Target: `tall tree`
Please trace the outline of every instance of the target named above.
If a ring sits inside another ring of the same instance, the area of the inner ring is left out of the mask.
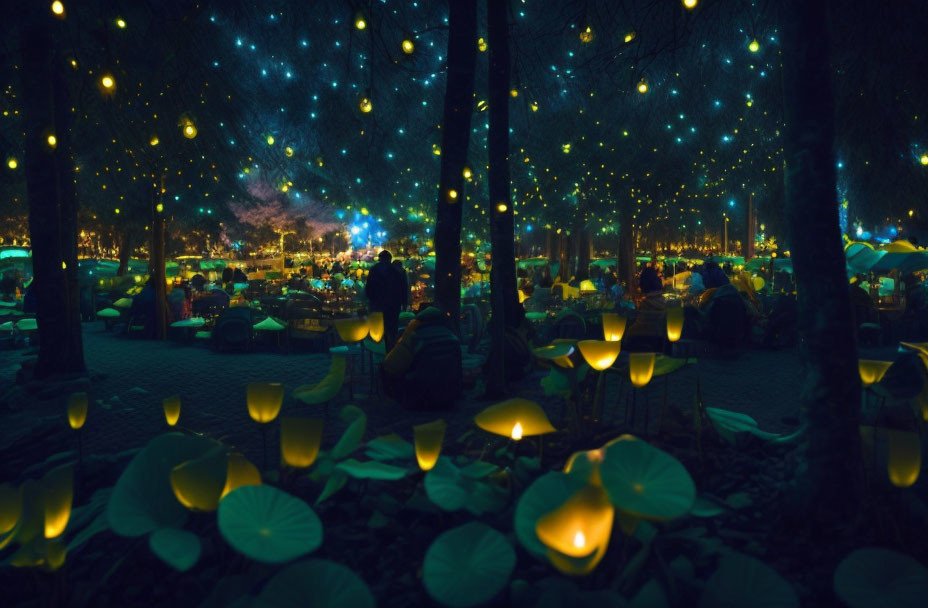
[[[859,422],[860,388],[845,261],[839,224],[834,146],[834,104],[830,80],[826,8],[824,0],[784,0],[781,7],[786,169],[785,178],[787,224],[797,290],[801,362],[806,375],[801,394],[801,416],[805,431],[800,440],[805,463],[798,480],[798,496],[804,515],[818,531],[824,525],[841,527],[854,519],[861,487]]]
[[[518,302],[514,242],[514,214],[510,193],[509,146],[509,112],[511,64],[508,25],[509,0],[488,0],[487,7],[489,46],[489,124],[488,145],[489,165],[488,184],[492,266],[491,271],[491,308],[493,321],[492,346],[486,395],[497,397],[505,392],[506,375],[505,364],[505,332],[507,321],[514,318]]]
[[[61,28],[44,4],[28,3],[23,9],[20,45],[22,60],[21,79],[25,133],[25,163],[36,300],[36,313],[40,345],[33,377],[38,380],[85,373],[80,321],[77,252],[77,208],[74,178],[75,172],[70,147],[70,110],[64,72],[65,60],[59,53],[58,44],[62,37]]]
[[[473,103],[476,56],[477,24],[477,0],[450,0],[447,80],[442,125],[441,166],[434,241],[436,254],[435,291],[437,304],[449,315],[455,331],[459,334],[460,314],[461,260],[461,236],[464,177],[463,172],[467,159]]]

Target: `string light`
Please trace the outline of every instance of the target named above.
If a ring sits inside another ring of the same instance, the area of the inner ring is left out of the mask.
[[[113,88],[115,84],[113,77],[109,75],[104,75],[100,81],[103,88],[109,90]]]
[[[411,39],[404,39],[402,42],[402,49],[405,54],[411,54],[415,51],[415,46]]]
[[[366,113],[371,112],[372,108],[372,103],[369,98],[365,97],[360,100],[359,105],[361,112]]]
[[[56,148],[57,144],[57,139],[55,135],[51,134],[47,136],[47,143],[52,149]]]
[[[266,140],[267,145],[270,146],[274,144],[275,142],[275,138],[271,135],[267,135]]]
[[[478,49],[480,52],[484,52],[488,49],[487,43],[483,37],[479,38],[477,43]]]
[[[753,39],[749,44],[748,48],[749,48],[750,52],[755,53],[759,52],[760,46],[759,42],[755,39]]]
[[[642,78],[637,85],[637,89],[640,94],[645,94],[649,91],[649,86],[645,78]]]
[[[152,136],[150,139],[150,144],[152,147],[157,146],[160,142],[159,138],[156,136]]]
[[[593,39],[593,33],[591,27],[587,26],[579,35],[580,41],[585,44],[590,43]]]
[[[184,136],[188,139],[194,139],[198,133],[197,129],[193,123],[189,122],[184,125],[183,132]]]
[[[928,166],[928,154],[923,154],[920,158],[920,163],[924,166]]]
[[[505,203],[502,203],[498,204],[497,209],[499,213],[504,213],[506,212],[508,208],[506,204]]]
[[[698,0],[682,0],[683,5],[686,9],[691,10],[695,9],[698,3]]]
[[[18,167],[18,162],[16,158],[10,158],[8,159],[7,164],[9,168],[9,169],[14,170]]]
[[[51,5],[51,10],[53,14],[60,18],[64,18],[65,14],[65,8],[63,4],[60,0],[55,0]]]
[[[126,21],[121,18],[117,18],[115,22],[118,28],[123,29],[125,29],[127,25]]]

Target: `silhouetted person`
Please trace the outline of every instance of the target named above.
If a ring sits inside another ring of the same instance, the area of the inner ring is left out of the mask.
[[[404,296],[402,306],[407,308],[410,304],[410,288],[407,274],[400,260],[395,260],[391,263],[396,270],[402,286]]]
[[[365,289],[365,293],[371,304],[371,310],[382,312],[384,319],[384,334],[385,352],[389,353],[395,344],[397,339],[399,316],[400,311],[406,300],[405,277],[401,277],[395,267],[391,264],[392,256],[389,251],[383,250],[378,256],[378,263],[371,268]]]
[[[639,285],[641,292],[645,294],[653,292],[661,292],[663,289],[663,283],[657,273],[657,272],[652,266],[648,265],[643,268],[639,276]]]
[[[243,270],[239,268],[235,268],[233,272],[233,283],[247,283],[248,281],[247,276]]]

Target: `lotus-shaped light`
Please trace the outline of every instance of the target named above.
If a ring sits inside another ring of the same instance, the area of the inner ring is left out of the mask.
[[[574,368],[573,362],[570,360],[570,356],[574,351],[574,346],[569,342],[561,342],[538,348],[533,349],[533,353],[536,357],[552,361],[559,367],[566,368]]]
[[[297,468],[305,468],[311,466],[317,458],[322,439],[323,421],[318,419],[310,418],[302,418],[286,417],[281,419],[281,454],[283,462],[289,466]]]
[[[489,432],[514,439],[519,439],[524,436],[547,434],[555,431],[543,409],[537,403],[521,398],[515,398],[491,406],[485,409],[474,418],[476,424],[481,428]]]
[[[197,511],[215,511],[221,498],[226,481],[228,464],[226,455],[221,448],[216,448],[203,457],[187,461],[174,467],[170,474],[170,482],[176,498],[182,504],[189,509]]]
[[[653,374],[655,362],[655,353],[630,353],[629,358],[629,371],[631,383],[636,387],[640,388],[646,386],[650,381]]]
[[[367,319],[363,317],[357,318],[348,318],[335,320],[335,325],[337,333],[342,340],[347,343],[355,343],[361,341],[367,336],[369,329]]]
[[[578,491],[557,509],[540,518],[536,525],[536,533],[540,541],[551,549],[570,557],[578,558],[588,556],[609,541],[613,523],[614,509],[605,490],[600,486],[588,485]]]
[[[68,420],[72,429],[78,430],[82,428],[86,420],[88,409],[88,398],[86,393],[82,392],[70,394],[68,401],[67,410]]]
[[[245,486],[262,485],[262,480],[259,472],[256,467],[241,454],[237,453],[231,453],[227,459],[226,479],[220,496],[220,500],[232,491],[240,487]]]
[[[368,319],[368,329],[370,337],[374,342],[380,342],[383,337],[384,331],[384,318],[382,312],[377,311],[369,314]]]
[[[880,381],[893,363],[889,361],[859,359],[859,372],[863,386],[869,386]]]
[[[176,395],[163,399],[163,411],[167,424],[172,427],[175,426],[179,418],[181,409],[181,402],[180,397]]]
[[[246,390],[248,411],[253,420],[262,424],[273,421],[280,412],[284,394],[283,387],[280,383],[249,383]]]
[[[622,316],[617,313],[602,313],[602,320],[605,341],[621,341],[623,337],[626,326],[626,317]]]
[[[440,454],[443,440],[447,425],[444,420],[440,419],[430,423],[414,426],[414,440],[416,457],[421,470],[427,471],[433,468],[437,461]]]
[[[887,429],[888,447],[888,461],[887,465],[889,478],[892,484],[898,487],[908,487],[914,484],[919,477],[921,465],[921,443],[917,433],[892,429]]]
[[[46,539],[56,538],[64,532],[70,518],[73,496],[73,465],[66,465],[49,471],[42,479],[42,500],[44,507],[44,535]]]
[[[684,309],[679,306],[672,306],[667,309],[666,318],[666,329],[668,340],[671,342],[675,342],[679,340],[681,336],[684,323]]]
[[[621,347],[621,341],[582,340],[577,345],[581,354],[588,364],[595,370],[600,371],[607,369],[612,366],[619,355]]]
[[[579,477],[589,484],[600,486],[602,482],[599,471],[600,464],[604,461],[607,448],[619,441],[636,440],[635,436],[628,434],[623,434],[609,441],[601,447],[596,449],[574,452],[568,459],[563,470],[564,473],[571,474]]]
[[[0,534],[5,534],[13,530],[19,520],[22,508],[22,498],[21,491],[8,483],[4,483],[0,485]],[[0,540],[0,549],[3,544]]]

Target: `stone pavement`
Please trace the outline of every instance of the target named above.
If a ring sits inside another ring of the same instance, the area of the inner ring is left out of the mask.
[[[262,458],[260,432],[248,415],[245,402],[245,386],[250,382],[266,381],[281,382],[287,392],[281,415],[323,415],[289,397],[293,387],[320,380],[328,371],[329,354],[260,352],[219,354],[203,345],[145,341],[105,332],[101,322],[84,325],[84,347],[88,369],[105,376],[92,384],[90,410],[83,434],[84,453],[114,453],[140,446],[166,429],[160,399],[176,393],[182,400],[181,426],[221,439],[238,448],[259,465]],[[795,349],[773,351],[746,350],[731,360],[703,358],[668,377],[669,402],[690,408],[698,370],[705,404],[752,415],[764,430],[789,433],[796,423],[801,377]],[[67,424],[63,402],[12,403],[0,432],[0,482],[16,476],[22,468],[63,450],[74,449],[76,440]],[[439,412],[410,412],[388,400],[359,397],[358,393],[367,393],[368,382],[366,373],[355,387],[355,402],[369,415],[367,438],[394,431],[411,440],[413,425],[443,417],[449,422],[449,438],[472,428],[472,416],[489,403],[469,394],[451,410]],[[546,372],[538,371],[512,388],[512,396],[521,396],[541,402],[557,427],[562,403],[559,397],[545,397],[538,383]],[[0,350],[0,389],[11,386],[24,350]],[[331,406],[324,448],[331,445],[346,425],[334,415],[337,408]],[[605,398],[607,414],[616,407],[617,374],[610,375]],[[658,407],[663,397],[663,380],[659,379],[646,389],[651,407]],[[278,452],[277,424],[268,431],[268,459],[274,463]],[[348,403],[348,391],[344,389],[337,403]]]

